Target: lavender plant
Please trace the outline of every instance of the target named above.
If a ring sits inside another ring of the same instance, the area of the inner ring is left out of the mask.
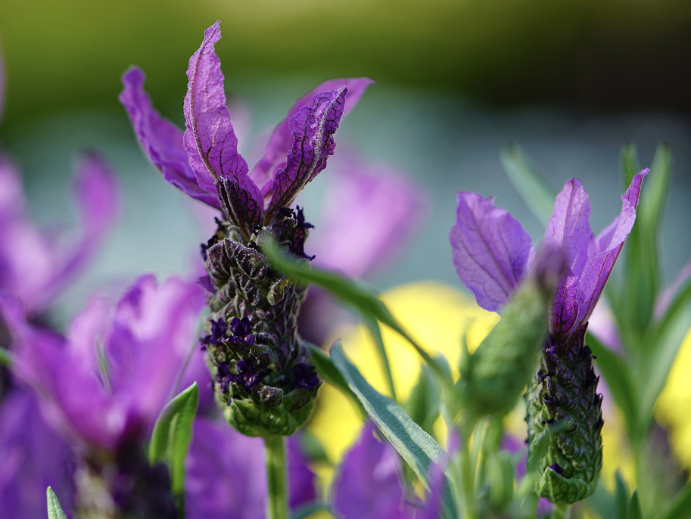
[[[252,171],[237,150],[237,140],[226,103],[219,57],[215,55],[214,46],[221,36],[218,22],[206,31],[203,43],[189,61],[188,88],[184,106],[186,129],[184,134],[156,114],[142,89],[143,75],[137,68],[124,75],[125,90],[120,98],[131,118],[142,147],[168,180],[194,198],[221,210],[216,234],[201,248],[208,274],[205,283],[210,294],[207,333],[202,339],[214,383],[216,400],[222,407],[227,421],[243,434],[265,437],[270,487],[270,513],[281,518],[285,513],[285,477],[282,472],[285,460],[282,436],[290,435],[307,419],[320,382],[297,333],[297,316],[306,288],[288,280],[271,268],[263,254],[264,243],[271,239],[293,255],[309,261],[303,247],[311,224],[306,222],[302,210],[289,208],[301,189],[326,167],[327,159],[335,150],[334,135],[344,114],[352,108],[371,81],[364,79],[334,80],[321,85],[298,101],[274,131],[265,154]]]

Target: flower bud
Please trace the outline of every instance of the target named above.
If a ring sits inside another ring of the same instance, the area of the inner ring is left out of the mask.
[[[536,266],[532,275],[523,281],[502,312],[501,320],[484,340],[475,353],[465,361],[458,384],[464,406],[472,415],[479,417],[491,414],[508,412],[514,405],[533,373],[538,360],[539,351],[548,329],[548,306],[555,288],[565,269],[565,259],[560,249],[541,250],[536,260]]]

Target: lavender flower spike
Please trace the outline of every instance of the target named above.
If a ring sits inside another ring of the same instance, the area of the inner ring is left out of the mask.
[[[334,80],[301,99],[275,131],[265,156],[250,176],[247,162],[238,151],[238,142],[226,103],[220,61],[213,48],[221,36],[219,21],[205,31],[203,42],[189,61],[187,93],[184,104],[186,126],[184,134],[155,113],[143,89],[143,74],[134,68],[122,77],[125,88],[120,98],[130,116],[143,149],[168,180],[191,196],[221,210],[217,231],[201,249],[208,277],[210,315],[202,342],[215,383],[216,400],[223,406],[226,419],[244,434],[255,436],[290,435],[305,421],[320,383],[297,334],[297,315],[305,291],[271,269],[260,248],[264,238],[270,236],[288,251],[305,260],[304,245],[310,225],[305,220],[301,209],[291,210],[290,206],[301,189],[326,167],[327,159],[335,150],[334,135],[345,112],[355,104],[370,81],[366,79]]]
[[[585,498],[594,491],[602,462],[601,417],[601,396],[596,392],[598,380],[592,369],[592,355],[584,340],[589,319],[634,223],[642,181],[649,170],[645,170],[635,176],[622,198],[622,211],[613,223],[597,236],[593,235],[588,221],[590,210],[588,195],[576,178],[568,181],[558,196],[545,234],[544,245],[564,249],[569,269],[558,285],[551,303],[549,322],[549,336],[542,349],[540,363],[527,393],[528,410],[529,448],[546,432],[546,427],[561,422],[566,428],[552,437],[547,453],[542,461],[542,474],[537,483],[538,493],[556,503],[572,503]],[[461,192],[458,196],[457,221],[450,234],[455,266],[460,278],[475,295],[479,304],[488,310],[499,311],[531,267],[533,251],[526,233],[517,221],[506,212],[495,207],[492,201],[475,194]]]

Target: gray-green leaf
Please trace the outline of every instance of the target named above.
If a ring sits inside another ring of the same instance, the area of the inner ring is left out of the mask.
[[[192,426],[197,411],[199,394],[196,382],[169,402],[163,410],[154,427],[149,450],[149,459],[151,464],[163,462],[168,464],[171,474],[173,493],[178,497],[182,495],[184,488],[185,460],[192,437]]]
[[[66,513],[62,510],[61,506],[57,497],[50,486],[46,490],[47,500],[47,505],[48,519],[67,519]]]

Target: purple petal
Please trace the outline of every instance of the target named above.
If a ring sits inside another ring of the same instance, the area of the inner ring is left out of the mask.
[[[192,349],[197,347],[197,333],[200,314],[205,305],[204,289],[195,283],[172,278],[158,285],[153,276],[142,276],[128,291],[118,304],[113,317],[110,332],[105,344],[105,352],[109,365],[109,377],[113,395],[113,403],[128,410],[128,419],[134,423],[132,427],[153,425],[161,410],[176,389],[175,385]]]
[[[73,457],[68,446],[43,420],[37,400],[30,390],[16,387],[0,405],[0,461],[0,508],[3,512],[3,517],[29,519],[44,518],[46,514],[45,500],[36,497],[43,495],[47,487],[51,485],[59,497],[64,508],[69,511],[74,491],[71,470]]]
[[[165,180],[193,198],[201,201],[215,208],[220,209],[215,190],[204,190],[197,182],[194,172],[189,164],[187,153],[183,144],[183,133],[179,128],[169,121],[162,118],[154,108],[150,99],[144,90],[145,75],[140,69],[133,67],[126,72],[122,78],[124,89],[119,98],[120,102],[126,109],[141,147],[147,157],[163,174]]]
[[[275,175],[262,192],[265,197],[271,196],[271,202],[266,213],[271,214],[284,207],[288,207],[300,191],[320,172],[326,167],[328,156],[333,154],[335,148],[334,135],[337,130],[344,110],[347,91],[345,87],[339,90],[323,92],[316,95],[312,104],[302,108],[290,119],[290,129],[294,137],[293,145],[288,154],[285,166],[277,170]]]
[[[201,187],[210,192],[216,191],[215,182],[221,178],[226,178],[236,185],[239,191],[244,192],[243,197],[230,198],[231,203],[237,203],[242,198],[253,201],[261,213],[263,203],[260,191],[248,175],[248,165],[237,149],[238,143],[231,121],[224,91],[224,77],[221,71],[219,57],[215,54],[214,45],[221,37],[219,20],[214,25],[205,31],[204,41],[198,51],[190,58],[188,72],[188,89],[184,105],[186,128],[183,139],[184,145],[188,153],[190,164]],[[237,207],[230,215],[244,213],[243,207]]]
[[[291,510],[297,510],[301,507],[309,504],[315,502],[317,497],[316,488],[316,476],[309,466],[309,461],[305,455],[300,444],[299,436],[295,435],[287,438],[286,439],[288,481],[289,503]]]
[[[562,249],[566,255],[568,265],[575,276],[579,275],[588,257],[587,251],[592,235],[589,222],[590,208],[589,198],[581,183],[576,179],[570,179],[555,199],[554,209],[547,226],[543,243],[547,246],[552,246]]]
[[[282,163],[291,148],[294,139],[290,126],[290,120],[306,105],[310,104],[316,95],[322,92],[347,88],[348,93],[343,114],[344,118],[351,111],[358,102],[367,88],[373,81],[368,78],[345,78],[326,81],[300,98],[289,111],[285,119],[280,122],[273,131],[265,153],[253,169],[250,176],[258,186],[264,186],[278,166]]]
[[[628,189],[622,197],[622,210],[616,221],[616,225],[608,230],[606,234],[597,238],[594,255],[587,260],[579,280],[579,302],[580,308],[578,322],[583,323],[587,321],[591,314],[595,305],[602,293],[625,242],[634,225],[641,186],[643,179],[648,173],[647,168],[634,177]]]
[[[396,451],[388,444],[380,441],[374,436],[375,426],[368,422],[356,444],[346,453],[332,487],[333,509],[344,519],[402,519],[409,516],[402,511],[404,497],[400,477],[400,465]]]
[[[429,474],[430,489],[425,498],[425,502],[415,509],[414,519],[439,519],[442,515],[442,509],[445,486],[445,477],[443,467],[437,463],[431,466]]]
[[[227,424],[206,418],[196,418],[193,438],[186,464],[186,511],[190,519],[262,519],[265,515],[266,489],[266,478],[263,440],[259,438],[251,438],[240,434]],[[294,510],[313,501],[316,495],[314,484],[315,476],[307,465],[307,461],[299,449],[297,437],[287,438],[288,481],[290,506]]]
[[[343,154],[339,152],[337,167],[330,176],[330,182],[324,203],[326,213],[321,223],[310,234],[309,252],[316,255],[314,264],[344,273],[350,277],[363,278],[369,275],[375,270],[393,261],[422,221],[426,203],[423,190],[399,172],[386,165],[374,165],[364,164],[352,155],[343,160]]]
[[[264,519],[265,509],[266,485],[262,438],[247,437],[237,432],[226,423],[216,422],[206,418],[196,418],[194,425],[193,438],[186,461],[186,473],[185,484],[186,500],[185,504],[187,517],[191,519]]]
[[[113,451],[127,441],[134,441],[151,427],[167,400],[171,397],[191,347],[196,341],[199,314],[205,303],[203,289],[196,284],[173,279],[157,285],[153,277],[146,276],[139,279],[119,303],[111,319],[110,306],[101,298],[92,298],[90,304],[71,324],[67,341],[56,335],[26,324],[17,309],[7,298],[0,298],[0,308],[13,334],[15,347],[19,354],[18,373],[39,389],[46,400],[47,417],[55,428],[81,444]],[[105,363],[107,370],[99,369]]]
[[[459,192],[457,196],[457,216],[456,223],[449,233],[454,263],[460,279],[475,295],[479,306],[491,311],[498,311],[508,299],[523,275],[532,251],[530,238],[518,221],[507,212],[494,206],[493,199],[486,199],[475,193]]]
[[[86,153],[79,159],[74,186],[76,203],[79,211],[80,234],[73,246],[66,250],[57,251],[53,261],[57,265],[51,281],[43,290],[46,301],[62,288],[79,273],[83,271],[86,264],[92,260],[99,250],[116,220],[120,205],[120,192],[113,173],[105,162],[95,153]]]

